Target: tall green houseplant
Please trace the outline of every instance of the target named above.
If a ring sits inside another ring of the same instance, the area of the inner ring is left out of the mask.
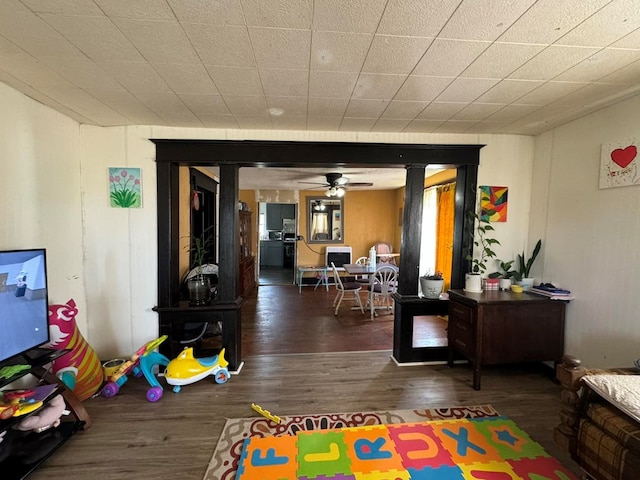
[[[469,263],[470,267],[470,272],[482,274],[487,270],[489,260],[496,260],[497,256],[493,248],[501,243],[497,239],[492,238],[492,234],[495,230],[487,219],[494,213],[488,210],[482,215],[476,211],[470,214],[469,219],[470,225],[474,232],[472,243],[469,244],[466,259]],[[474,246],[477,253],[474,257]],[[485,199],[484,192],[482,199]]]

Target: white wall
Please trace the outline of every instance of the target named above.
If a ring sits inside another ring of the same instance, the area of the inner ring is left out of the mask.
[[[148,138],[242,139],[385,142],[402,143],[481,144],[479,184],[509,186],[509,221],[495,226],[502,246],[496,250],[500,258],[508,260],[523,248],[526,241],[531,192],[530,182],[533,156],[533,138],[508,135],[439,135],[318,132],[233,131],[155,127],[118,127],[106,128],[82,126],[0,84],[0,99],[7,108],[0,112],[1,139],[0,156],[14,178],[0,177],[0,190],[4,196],[0,213],[13,230],[10,236],[3,231],[0,248],[45,245],[49,252],[51,301],[62,302],[73,296],[80,305],[79,327],[101,358],[130,355],[138,346],[157,336],[157,315],[151,310],[157,299],[157,271],[155,146]],[[109,207],[108,167],[138,167],[142,169],[143,187],[143,209],[118,209]],[[17,202],[26,192],[38,192],[24,204]]]
[[[0,83],[0,192],[0,249],[46,248],[49,286],[49,303],[64,303],[72,297],[79,307],[78,324],[86,332],[87,314],[85,291],[83,234],[82,223],[81,148],[78,123],[61,114],[39,104],[4,84]]]
[[[640,95],[542,134],[536,140],[532,197],[531,236],[543,236],[544,259],[541,272],[543,279],[569,288],[577,298],[568,305],[567,317],[566,351],[581,358],[587,366],[632,366],[632,361],[640,356],[640,185],[599,190],[598,186],[602,143],[630,137],[640,138]]]

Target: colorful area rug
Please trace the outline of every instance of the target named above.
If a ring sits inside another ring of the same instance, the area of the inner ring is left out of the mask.
[[[277,424],[263,417],[227,419],[203,480],[235,480],[245,440],[251,437],[265,438],[271,436],[279,437],[296,434],[301,431],[311,431],[357,427],[421,422],[437,420],[447,420],[500,417],[499,413],[491,405],[465,406],[446,408],[347,413],[339,413],[318,415],[280,416],[281,422]]]

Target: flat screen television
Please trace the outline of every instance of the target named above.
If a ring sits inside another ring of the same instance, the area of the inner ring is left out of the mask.
[[[45,249],[33,249],[29,250],[8,250],[0,251],[0,364],[18,355],[25,354],[49,341],[46,254]]]

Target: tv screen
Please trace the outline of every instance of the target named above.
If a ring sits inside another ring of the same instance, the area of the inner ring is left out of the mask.
[[[0,362],[40,345],[49,341],[48,316],[48,306],[46,260],[46,251],[42,249],[0,251]]]

